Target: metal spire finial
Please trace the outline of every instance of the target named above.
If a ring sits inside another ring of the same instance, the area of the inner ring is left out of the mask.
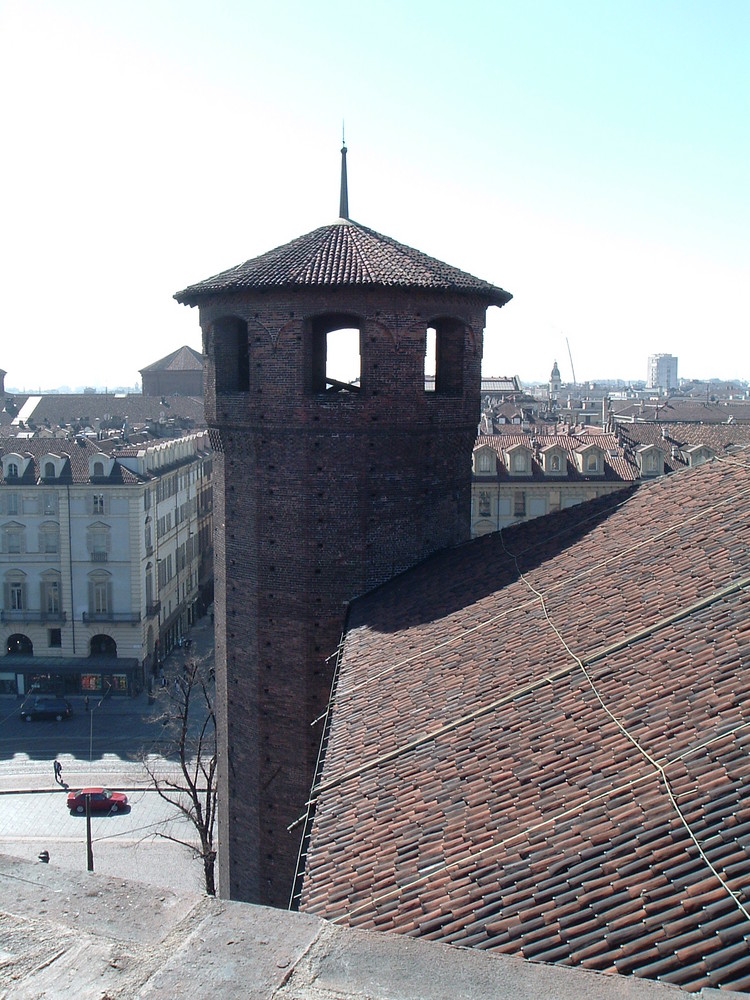
[[[342,146],[341,153],[342,157],[341,168],[340,202],[339,211],[339,218],[344,219],[349,219],[348,197],[347,174],[346,159],[347,149],[345,143],[345,136],[344,125],[342,121]]]

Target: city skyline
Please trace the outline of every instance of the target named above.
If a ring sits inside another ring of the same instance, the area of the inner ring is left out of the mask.
[[[714,8],[675,2],[498,4],[383,4],[375,11],[286,2],[267,10],[229,1],[209,9],[198,3],[135,0],[124,9],[78,0],[61,7],[50,0],[0,1],[0,81],[13,97],[4,112],[7,154],[0,169],[5,200],[0,255],[6,286],[1,361],[8,386],[133,385],[140,369],[184,344],[200,349],[197,314],[172,300],[176,291],[329,222],[337,215],[339,154],[345,119],[351,216],[359,222],[512,292],[513,302],[488,314],[483,375],[518,375],[525,383],[545,380],[555,359],[565,382],[573,381],[568,344],[578,383],[599,379],[645,380],[648,355],[667,352],[679,357],[681,378],[747,379],[750,369],[746,289],[750,264],[750,198],[744,178],[750,140],[737,123],[747,116],[750,76],[744,55],[750,8],[733,0]]]

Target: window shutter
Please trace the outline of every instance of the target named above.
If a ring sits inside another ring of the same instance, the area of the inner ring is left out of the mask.
[[[106,609],[109,614],[113,611],[113,586],[111,582],[108,582],[106,588],[106,593],[107,605]]]
[[[28,608],[27,600],[27,586],[25,582],[23,582],[21,588],[21,602],[23,610]]]
[[[3,605],[5,609],[10,610],[10,586],[9,582],[5,581],[3,585]]]
[[[94,585],[93,581],[88,581],[88,594],[89,614],[93,616],[94,610]]]

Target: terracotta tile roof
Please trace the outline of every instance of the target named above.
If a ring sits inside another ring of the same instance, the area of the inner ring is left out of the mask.
[[[619,416],[665,423],[681,422],[700,423],[726,423],[727,421],[750,422],[750,400],[728,400],[706,403],[696,399],[673,396],[656,402],[627,400],[610,400],[610,409]]]
[[[656,444],[670,453],[673,446],[681,451],[693,445],[706,445],[719,455],[727,454],[735,448],[750,445],[750,424],[734,423],[730,424],[722,423],[686,423],[676,422],[667,424],[653,423],[619,424],[617,430],[618,439],[625,445],[637,446],[651,443]]]
[[[520,430],[505,430],[498,434],[478,435],[475,448],[488,445],[496,451],[499,457],[498,478],[507,481],[543,481],[550,484],[553,478],[543,472],[538,456],[545,448],[556,445],[566,452],[568,460],[566,480],[595,481],[620,481],[628,483],[638,480],[639,470],[632,454],[628,454],[616,434],[603,432],[600,428],[587,428],[579,433],[536,433],[532,436]],[[575,460],[576,451],[591,443],[601,448],[604,454],[604,475],[588,475],[578,471]],[[504,451],[520,443],[532,450],[532,470],[529,476],[510,475],[505,465]],[[477,481],[484,481],[492,477],[478,476]]]
[[[396,287],[445,290],[481,296],[491,304],[502,306],[513,297],[506,291],[350,220],[341,220],[317,229],[269,252],[191,286],[175,294],[175,299],[183,304],[194,305],[207,296],[217,293],[285,287],[348,286]]]
[[[314,789],[300,908],[351,926],[389,930],[546,961],[665,980],[691,990],[709,987],[750,988],[750,676],[750,463],[744,452],[448,549],[352,605],[343,649],[321,775]]]
[[[203,354],[187,346],[183,346],[165,357],[147,366],[140,370],[140,374],[164,371],[203,371]]]

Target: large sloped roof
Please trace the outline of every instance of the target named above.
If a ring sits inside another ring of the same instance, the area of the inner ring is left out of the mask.
[[[137,393],[118,395],[102,393],[49,394],[32,397],[24,395],[14,396],[19,411],[28,403],[26,420],[31,418],[38,427],[46,424],[52,427],[79,422],[85,424],[116,417],[122,420],[126,418],[131,427],[140,424],[158,421],[172,417],[184,420],[191,426],[205,427],[205,415],[203,399],[198,397],[180,396],[170,396],[162,402],[158,398]],[[0,427],[9,426],[13,420],[12,415],[4,411],[0,416]]]
[[[172,372],[197,371],[203,371],[203,355],[189,346],[183,346],[165,357],[141,369],[140,374],[147,373],[168,371]]]
[[[286,287],[349,286],[393,287],[442,290],[482,296],[489,304],[502,306],[512,298],[511,293],[348,219],[340,219],[226,271],[190,286],[174,295],[177,302],[194,306],[208,295],[247,290],[255,291]]]
[[[750,988],[750,458],[743,452],[447,550],[353,604],[343,648],[322,770],[313,790],[301,909],[350,926],[394,931],[540,960],[665,980],[691,990],[713,987]]]

